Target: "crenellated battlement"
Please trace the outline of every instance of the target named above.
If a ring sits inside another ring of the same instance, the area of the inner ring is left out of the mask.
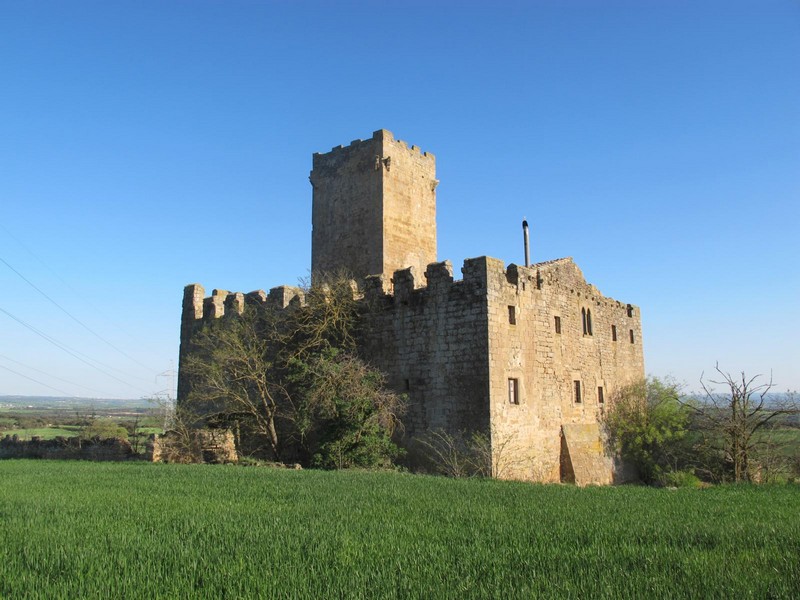
[[[395,138],[392,132],[385,129],[380,129],[373,132],[372,137],[365,140],[361,139],[352,140],[348,145],[340,145],[332,147],[330,151],[322,153],[318,152],[313,153],[313,158],[315,162],[318,157],[323,157],[335,154],[356,151],[368,146],[372,146],[374,142],[379,142],[392,143],[394,146],[402,148],[412,154],[416,154],[423,158],[435,160],[435,155],[424,151],[419,147],[415,145],[410,145],[405,141]]]
[[[546,286],[560,287],[582,298],[607,306],[637,310],[634,306],[604,296],[591,284],[586,283],[580,270],[570,257],[542,262],[526,267],[511,263],[506,267],[502,260],[484,256],[463,260],[462,279],[455,279],[451,260],[430,263],[422,275],[413,267],[396,270],[387,285],[383,275],[368,276],[359,282],[351,281],[353,299],[371,304],[379,300],[385,305],[405,305],[414,297],[420,296],[446,298],[452,291],[468,289],[470,294],[485,295],[489,293],[489,282],[516,287],[515,294],[532,295]],[[273,287],[266,294],[262,289],[246,293],[215,289],[210,296],[204,298],[204,288],[197,283],[184,287],[184,321],[209,321],[233,314],[242,314],[248,303],[269,304],[282,309],[305,303],[305,292],[299,287],[285,285]]]

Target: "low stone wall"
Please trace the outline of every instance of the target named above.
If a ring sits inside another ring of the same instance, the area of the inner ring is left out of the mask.
[[[146,454],[149,460],[156,462],[181,463],[234,463],[238,461],[238,456],[233,431],[226,429],[197,429],[182,433],[171,431],[159,436],[152,436],[147,446]]]
[[[70,438],[60,437],[49,440],[44,440],[38,437],[29,440],[22,440],[15,436],[6,435],[0,442],[0,459],[23,458],[62,459],[102,461],[119,461],[128,460],[136,457],[130,444],[127,440],[113,438],[102,440],[98,439],[88,440],[83,440],[77,437]]]

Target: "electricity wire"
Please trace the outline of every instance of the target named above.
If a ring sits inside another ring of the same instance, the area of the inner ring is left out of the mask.
[[[2,365],[0,365],[0,369],[1,368],[14,374],[29,380],[33,382],[72,398],[79,398],[74,395],[54,387],[28,376]]]
[[[30,286],[60,310],[90,333],[102,341],[116,351],[130,360],[149,371],[153,370],[125,352],[96,332],[67,310],[46,293],[38,287],[0,256],[0,261]]]
[[[83,353],[78,353],[46,334],[15,316],[1,307],[0,312],[5,314],[17,322],[55,346],[87,365],[93,368],[107,376],[127,386],[149,394],[148,391],[121,379],[92,363],[78,355]],[[86,358],[106,367],[107,368],[113,368],[87,356]]]
[[[73,286],[60,275],[58,271],[54,269],[19,238],[12,233],[6,226],[0,223],[0,228],[23,249],[46,269],[51,274],[76,295],[81,294]],[[108,314],[92,302],[90,298],[84,298],[82,302],[91,307],[93,311],[108,318]],[[114,322],[114,327],[126,335],[127,337],[132,338],[130,331],[120,326],[119,322]],[[153,367],[145,367],[150,371],[154,371]]]
[[[9,361],[26,368],[56,380],[93,392],[102,396],[108,396],[105,392],[80,384],[68,380],[43,371],[35,367],[26,364],[7,356],[0,354],[0,358]]]

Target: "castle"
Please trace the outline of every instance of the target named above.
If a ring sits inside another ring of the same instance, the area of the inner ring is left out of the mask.
[[[619,387],[644,377],[640,308],[604,296],[587,281],[570,257],[523,266],[484,256],[463,261],[461,280],[455,279],[451,262],[436,262],[436,199],[435,156],[394,138],[388,130],[377,130],[371,138],[313,155],[312,273],[345,269],[360,279],[360,291],[369,306],[361,346],[362,356],[386,374],[389,387],[408,396],[408,412],[405,421],[405,444],[438,429],[454,435],[474,430],[489,434],[495,476],[546,482],[567,481],[582,484],[606,484],[614,480],[614,461],[605,453],[599,421],[606,403]],[[245,294],[216,290],[207,298],[202,286],[195,284],[185,287],[181,333],[181,365],[198,324],[245,308]],[[251,298],[284,306],[303,299],[300,289],[283,286],[249,294]],[[178,402],[187,394],[188,379],[180,374]]]

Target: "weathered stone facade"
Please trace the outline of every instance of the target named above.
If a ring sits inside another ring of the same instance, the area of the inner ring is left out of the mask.
[[[454,280],[451,262],[436,262],[434,157],[396,140],[382,129],[371,138],[315,156],[311,179],[314,189],[313,269],[346,269],[359,278],[366,322],[361,343],[362,356],[386,373],[390,387],[409,396],[409,412],[405,421],[406,443],[438,428],[447,432],[482,431],[490,434],[495,475],[507,478],[601,484],[613,481],[613,461],[604,452],[599,422],[606,401],[623,385],[644,377],[641,324],[639,308],[605,297],[588,282],[570,257],[524,267],[485,257],[464,260],[461,280]],[[198,323],[246,309],[243,295],[217,290],[207,299],[201,286],[194,284],[185,288],[181,342],[183,353]],[[303,299],[298,288],[282,287],[251,293],[255,298],[285,307]],[[178,400],[187,392],[185,380]]]

